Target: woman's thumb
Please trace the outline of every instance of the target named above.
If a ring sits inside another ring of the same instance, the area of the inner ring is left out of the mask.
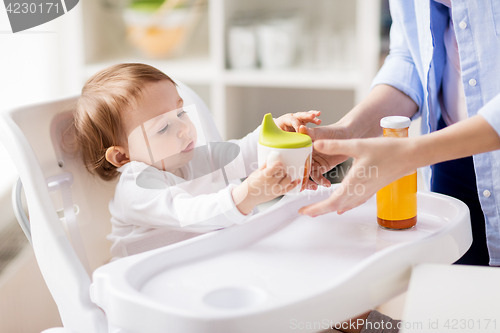
[[[331,139],[329,140],[319,140],[314,142],[314,149],[319,152],[328,155],[344,155],[353,156],[351,149],[349,149],[350,145],[349,140],[339,140]]]
[[[303,125],[301,125],[300,127],[299,125],[298,131],[299,133],[307,135],[311,137],[312,141],[315,141],[315,132],[314,128],[309,128]]]

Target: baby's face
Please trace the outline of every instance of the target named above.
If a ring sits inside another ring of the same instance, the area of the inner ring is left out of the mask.
[[[147,86],[134,109],[125,113],[123,117],[124,127],[128,137],[128,150],[131,161],[140,161],[164,171],[174,172],[192,159],[197,138],[196,129],[189,117],[183,109],[183,101],[179,95],[173,83],[168,81],[161,81]]]

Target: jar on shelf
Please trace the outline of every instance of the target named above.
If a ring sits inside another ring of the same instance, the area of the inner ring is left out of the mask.
[[[253,69],[257,67],[257,40],[254,22],[250,20],[234,20],[230,27],[228,29],[228,55],[230,67],[233,69]]]
[[[188,41],[200,17],[206,9],[204,7],[206,0],[132,0],[123,12],[124,21],[127,31],[127,41],[143,56],[149,58],[165,58],[178,56],[183,52]]]
[[[287,14],[269,19],[263,22],[257,26],[258,53],[261,66],[264,69],[277,69],[288,68],[292,66],[296,60],[302,24],[302,18],[298,15]]]

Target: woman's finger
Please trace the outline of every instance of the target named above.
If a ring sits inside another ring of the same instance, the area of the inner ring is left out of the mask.
[[[351,204],[347,206],[342,207],[342,208],[337,210],[337,214],[341,215],[348,211],[349,211],[365,203],[368,199],[369,198],[365,198],[367,199],[357,200],[355,204]]]
[[[295,181],[291,182],[285,186],[283,188],[283,194],[288,192],[292,190],[294,188],[300,183],[300,179],[296,179]]]
[[[329,171],[328,168],[314,158],[313,159],[312,166],[310,175],[314,182],[315,182],[319,185],[330,187],[331,185],[330,181],[322,174],[324,174]],[[322,162],[326,163],[326,160]],[[318,156],[315,157],[318,158]]]
[[[303,125],[299,127],[299,133],[305,134],[311,137],[311,138],[313,142],[317,140],[324,139],[326,139],[333,135],[328,132],[330,131],[325,131],[323,128],[319,127],[313,128],[309,128]]]
[[[311,173],[311,177],[316,184],[327,187],[331,187],[331,182],[325,177],[320,173]]]
[[[303,134],[307,135],[311,137],[312,141],[314,141],[314,139],[312,135],[314,135],[314,134],[308,130],[313,130],[312,129],[305,127],[307,126],[302,125],[298,128],[297,132]]]
[[[313,217],[335,211],[340,204],[339,200],[341,199],[341,195],[338,195],[343,192],[343,188],[342,183],[330,196],[329,198],[320,202],[310,205],[303,207],[299,210],[299,214],[304,215],[308,215]]]
[[[317,190],[318,188],[318,184],[313,181],[314,180],[306,179],[306,182],[305,189],[312,190]]]
[[[314,149],[318,152],[327,155],[345,155],[349,156],[356,157],[355,145],[357,140],[319,140],[314,143]]]

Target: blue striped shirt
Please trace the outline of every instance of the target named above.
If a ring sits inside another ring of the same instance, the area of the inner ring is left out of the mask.
[[[441,87],[446,58],[446,52],[444,44],[444,33],[450,19],[449,10],[445,5],[429,0],[390,0],[390,8],[393,21],[390,34],[390,53],[381,69],[373,81],[372,87],[378,84],[388,84],[410,96],[420,108],[417,115],[422,117],[421,128],[423,135],[436,130],[438,121],[441,115],[441,108],[438,97]],[[466,100],[468,117],[480,114],[500,134],[500,0],[452,0],[452,18],[459,51],[461,74]],[[487,241],[490,257],[490,265],[500,265],[500,150],[473,156],[479,198],[485,218]],[[430,184],[431,168],[424,168],[424,180]]]

